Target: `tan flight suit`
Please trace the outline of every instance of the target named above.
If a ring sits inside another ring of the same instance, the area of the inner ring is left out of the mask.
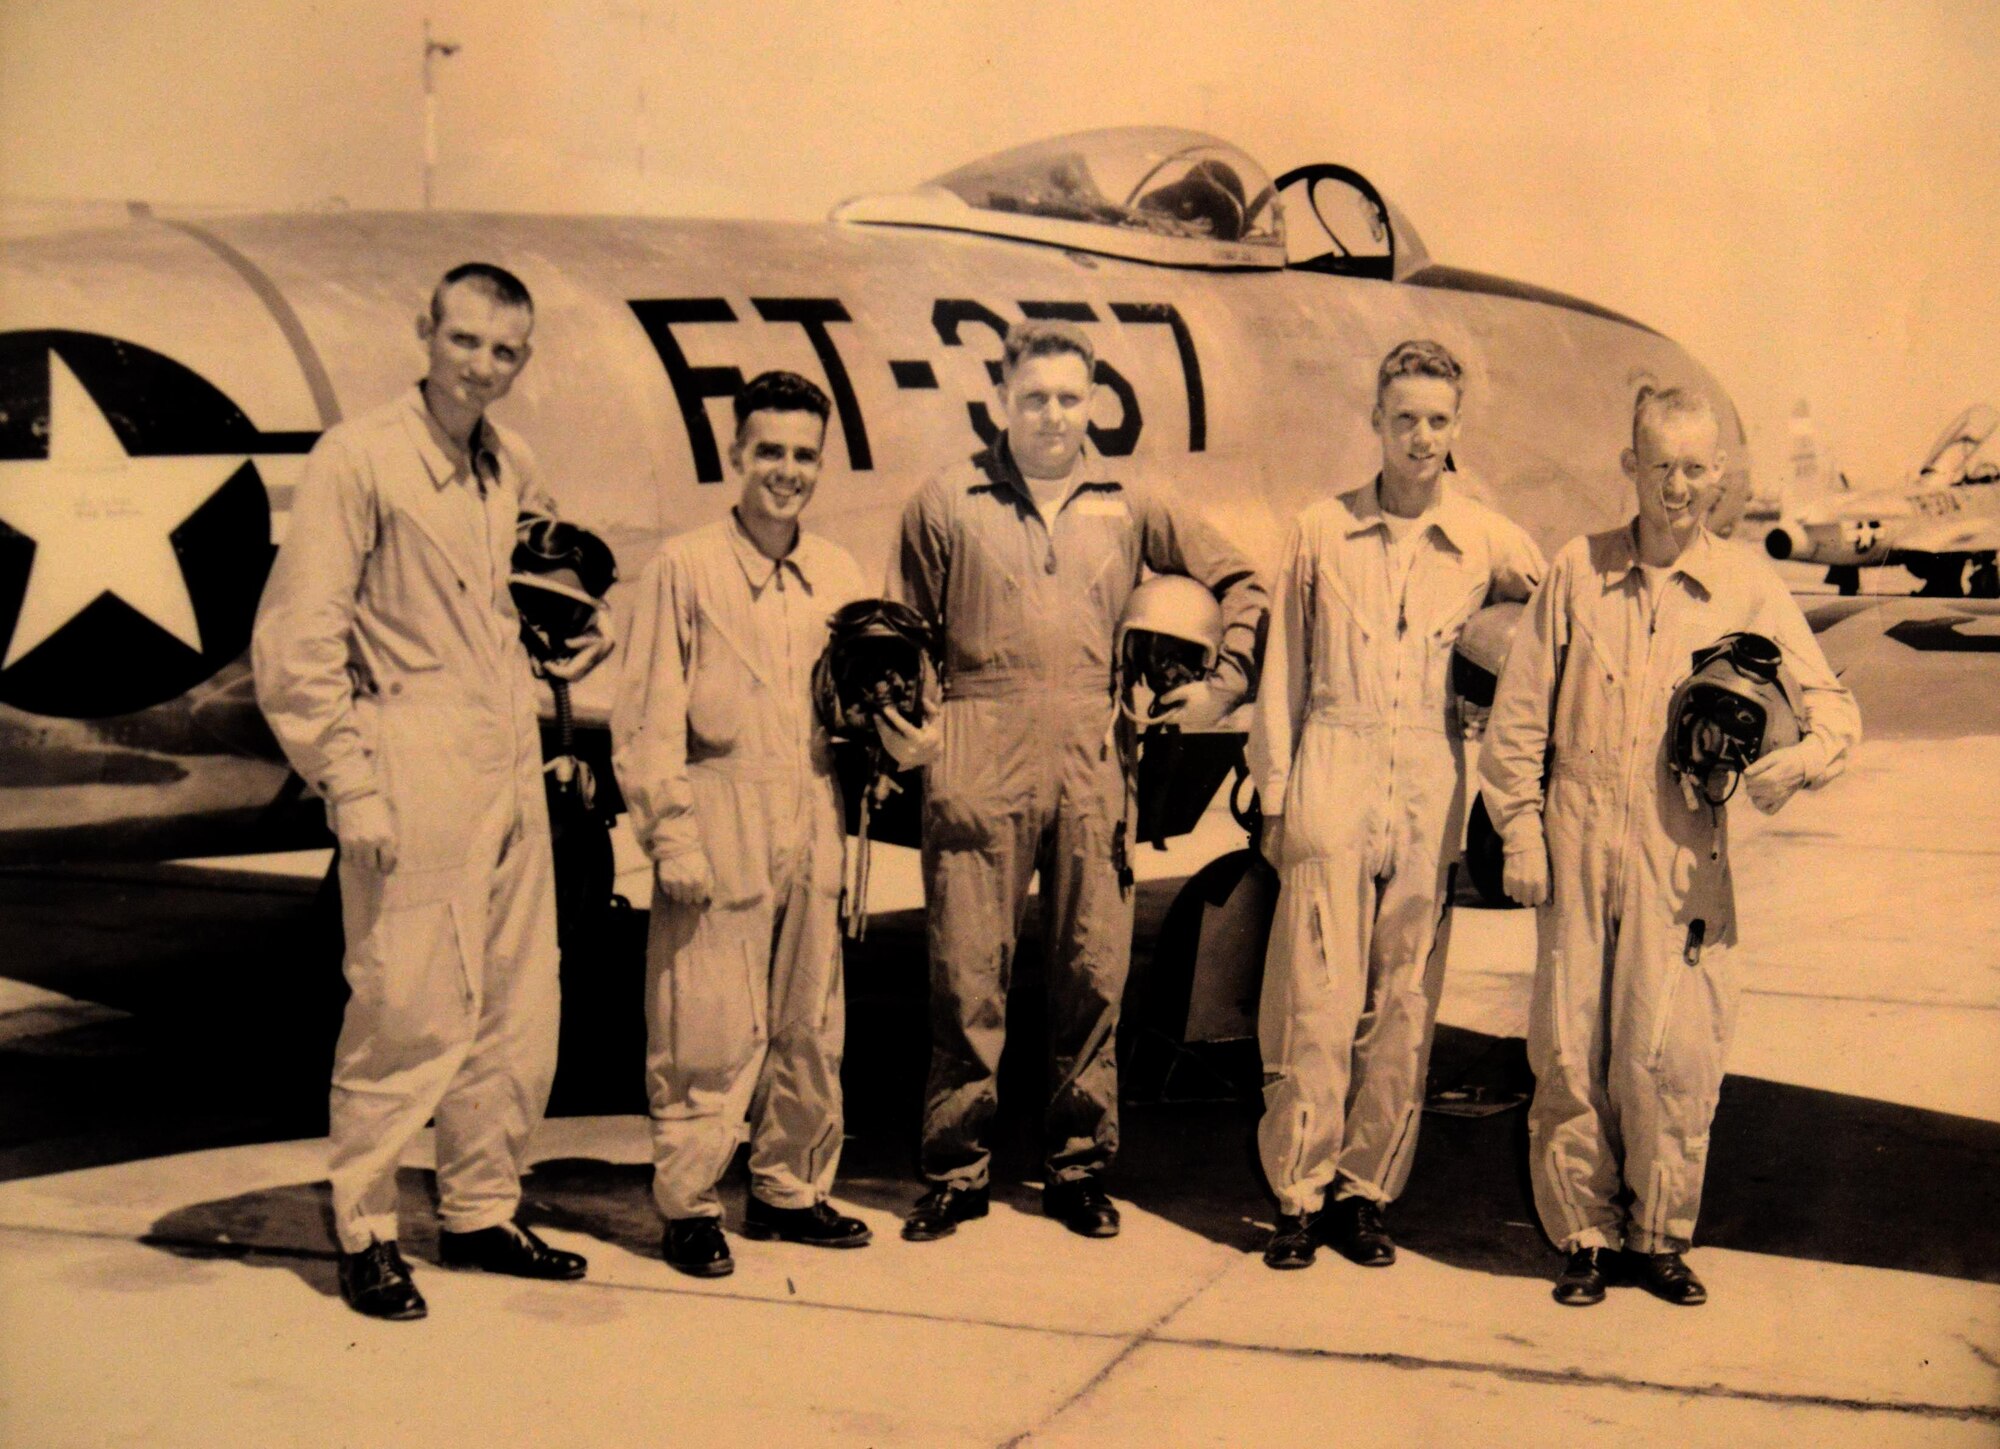
[[[1401,1194],[1412,1165],[1447,946],[1450,869],[1458,857],[1465,802],[1464,749],[1449,679],[1451,653],[1466,619],[1489,602],[1526,599],[1543,570],[1541,554],[1522,530],[1445,482],[1400,571],[1379,502],[1378,481],[1307,509],[1294,524],[1277,589],[1249,755],[1260,797],[1283,809],[1280,895],[1266,959],[1259,1019],[1266,1087],[1258,1138],[1262,1165],[1284,1213],[1318,1211],[1329,1189],[1386,1203]]]
[[[558,1022],[558,952],[536,693],[507,582],[519,511],[548,510],[527,451],[513,434],[484,421],[471,458],[455,448],[413,388],[392,404],[329,429],[311,451],[259,609],[251,648],[259,704],[296,771],[335,809],[370,794],[385,798],[394,820],[398,861],[387,875],[343,856],[339,868],[350,999],[336,1050],[330,1106],[335,1229],[345,1252],[397,1238],[396,1164],[410,1142],[435,1115],[440,1212],[445,1229],[465,1233],[513,1219],[530,1135],[543,1116],[554,1070]]]
[[[1249,688],[1267,598],[1248,561],[1201,518],[1132,481],[1129,464],[1111,464],[1086,448],[1068,495],[1044,518],[1002,440],[923,486],[907,506],[890,589],[940,627],[943,642],[941,756],[927,771],[923,859],[931,966],[932,1056],[924,1119],[922,1166],[927,1179],[969,1187],[985,1185],[1013,951],[1031,877],[1039,870],[1047,970],[1050,1099],[1044,1124],[1049,1178],[1072,1181],[1105,1168],[1117,1144],[1116,1024],[1129,964],[1133,904],[1113,851],[1130,784],[1111,736],[1114,631],[1143,568],[1193,576],[1220,596],[1225,624],[1216,684],[1239,695]]]
[[[1737,630],[1773,638],[1802,691],[1801,745],[1815,756],[1806,784],[1816,788],[1840,773],[1861,732],[1853,696],[1836,679],[1795,603],[1771,569],[1744,547],[1700,532],[1649,597],[1628,528],[1573,540],[1560,551],[1527,613],[1499,682],[1479,770],[1483,797],[1508,851],[1547,849],[1552,897],[1537,913],[1538,955],[1527,1042],[1538,1084],[1530,1114],[1532,1183],[1543,1227],[1561,1249],[1629,1247],[1647,1254],[1688,1249],[1698,1213],[1708,1146],[1741,986],[1725,810],[1688,806],[1666,756],[1672,690],[1690,672],[1692,653]]]
[[[839,912],[843,848],[839,796],[824,731],[817,726],[811,698],[811,672],[827,641],[830,615],[865,592],[858,566],[840,546],[805,532],[782,562],[764,556],[732,516],[667,541],[640,581],[613,717],[614,765],[638,840],[655,862],[700,852],[714,876],[713,900],[705,907],[670,903],[654,888],[647,953],[648,1079],[658,1210],[668,1219],[721,1215],[716,1189],[750,1118],[752,1189],[772,1207],[808,1208],[829,1195],[842,1147],[840,1064],[845,1035]]]

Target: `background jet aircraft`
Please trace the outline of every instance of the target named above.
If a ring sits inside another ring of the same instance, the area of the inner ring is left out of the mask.
[[[1861,567],[1901,566],[1920,578],[1926,596],[2000,598],[2000,462],[1985,454],[1985,445],[2000,426],[2000,413],[1981,403],[1965,410],[1940,436],[1908,484],[1898,487],[1831,494],[1794,507],[1791,516],[1770,528],[1764,544],[1773,559],[1791,559],[1828,565],[1828,579],[1845,596],[1859,592]]]
[[[930,472],[994,435],[990,401],[1004,329],[1017,317],[1069,318],[1091,330],[1100,352],[1096,447],[1172,481],[1267,566],[1305,503],[1370,477],[1379,459],[1369,424],[1375,360],[1402,337],[1437,337],[1466,362],[1468,427],[1456,461],[1464,487],[1504,508],[1547,548],[1630,514],[1616,455],[1640,380],[1700,385],[1719,400],[1732,467],[1718,524],[1731,526],[1749,494],[1743,429],[1714,380],[1670,339],[1584,301],[1433,261],[1407,217],[1354,170],[1309,165],[1274,179],[1236,147],[1195,132],[1146,127],[1073,134],[982,159],[905,194],[852,200],[821,225],[623,219],[379,214],[205,217],[93,212],[12,219],[0,260],[0,863],[241,853],[325,842],[321,813],[286,766],[256,711],[245,652],[252,616],[306,451],[325,428],[404,389],[421,368],[410,320],[445,267],[475,256],[513,268],[538,300],[537,358],[504,410],[531,442],[566,513],[602,530],[631,581],[663,538],[721,515],[730,396],[756,370],[785,366],[821,379],[836,404],[815,524],[880,572],[902,503]],[[609,783],[603,725],[614,671],[600,671],[578,694],[584,751]]]

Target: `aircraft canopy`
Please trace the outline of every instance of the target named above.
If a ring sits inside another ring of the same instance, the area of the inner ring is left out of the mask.
[[[1083,132],[1024,145],[960,167],[909,193],[857,199],[835,209],[835,220],[944,228],[1054,244],[1078,250],[1174,265],[1220,268],[1282,268],[1287,262],[1282,213],[1269,177],[1245,152],[1215,137],[1178,128],[1142,127]]]

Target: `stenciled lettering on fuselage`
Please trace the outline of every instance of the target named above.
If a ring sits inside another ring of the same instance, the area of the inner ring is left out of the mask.
[[[840,298],[803,296],[748,298],[755,318],[745,318],[725,296],[631,299],[629,306],[658,354],[685,426],[697,483],[723,482],[721,446],[707,412],[707,402],[732,398],[745,382],[744,370],[736,365],[694,364],[688,357],[688,332],[701,326],[760,324],[801,328],[820,363],[853,471],[870,471],[877,465],[864,410],[864,395],[879,404],[885,394],[939,390],[940,381],[932,359],[920,356],[887,359],[885,379],[870,371],[858,378],[841,346],[840,331],[855,320]],[[1188,452],[1207,450],[1207,400],[1200,359],[1191,330],[1174,303],[1138,300],[1110,302],[1106,318],[1089,301],[1023,300],[1018,305],[1023,318],[1088,324],[1112,321],[1128,326],[1158,327],[1174,349],[1186,401]],[[1090,425],[1091,441],[1104,457],[1129,457],[1137,445],[1146,421],[1137,387],[1118,367],[1100,357],[1096,367],[1096,382],[1117,401],[1117,420]],[[1004,338],[1010,320],[980,301],[966,298],[938,298],[931,306],[930,327],[942,348],[961,348],[970,344],[970,329],[985,329],[996,342]],[[973,437],[990,444],[999,429],[985,400],[967,399],[965,412]],[[998,386],[1001,366],[996,357],[985,360],[986,375]]]

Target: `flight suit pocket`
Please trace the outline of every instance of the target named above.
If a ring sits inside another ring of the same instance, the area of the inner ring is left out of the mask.
[[[1484,604],[1490,589],[1490,578],[1485,572],[1467,563],[1457,563],[1439,583],[1440,594],[1448,603],[1438,616],[1440,622],[1433,631],[1433,638],[1448,648],[1454,644],[1466,623]]]
[[[770,901],[771,841],[769,830],[770,801],[761,798],[758,785],[741,781],[717,769],[697,768],[690,772],[695,814],[699,824],[701,844],[711,872],[713,892],[710,914],[741,911]]]
[[[675,1063],[680,1071],[696,1076],[728,1077],[750,1060],[760,1030],[751,985],[756,964],[752,943],[746,938],[744,913],[711,910],[700,926],[695,949],[681,953],[672,966],[673,1035]]]
[[[460,1039],[468,1014],[476,1009],[477,995],[455,902],[435,897],[414,903],[394,901],[387,891],[359,949],[349,951],[347,977],[356,999],[370,1008],[387,1033],[396,1038],[411,1061]]]
[[[434,637],[449,638],[451,632],[465,626],[451,600],[468,596],[468,585],[454,555],[419,510],[391,490],[379,515],[380,534],[374,562],[366,573],[364,588],[368,605],[383,618],[421,621],[429,627],[402,628],[395,635],[394,658],[401,667],[415,671],[440,667],[442,660],[424,640]]]
[[[1005,550],[980,536],[978,528],[966,528],[962,536],[966,546],[947,604],[951,619],[950,654],[955,667],[981,668],[1015,663],[1026,649],[1028,636],[1025,594],[1015,566],[1008,563]]]
[[[699,613],[698,635],[688,693],[687,722],[692,741],[699,753],[712,755],[730,752],[741,735],[745,710],[761,708],[765,683],[746,644],[740,641],[705,607]]]
[[[1676,1005],[1689,969],[1677,953],[1666,969],[1658,1002],[1656,1006],[1657,1019],[1648,1058],[1649,1069],[1657,1075],[1667,1066],[1667,1060],[1674,1033]]]

